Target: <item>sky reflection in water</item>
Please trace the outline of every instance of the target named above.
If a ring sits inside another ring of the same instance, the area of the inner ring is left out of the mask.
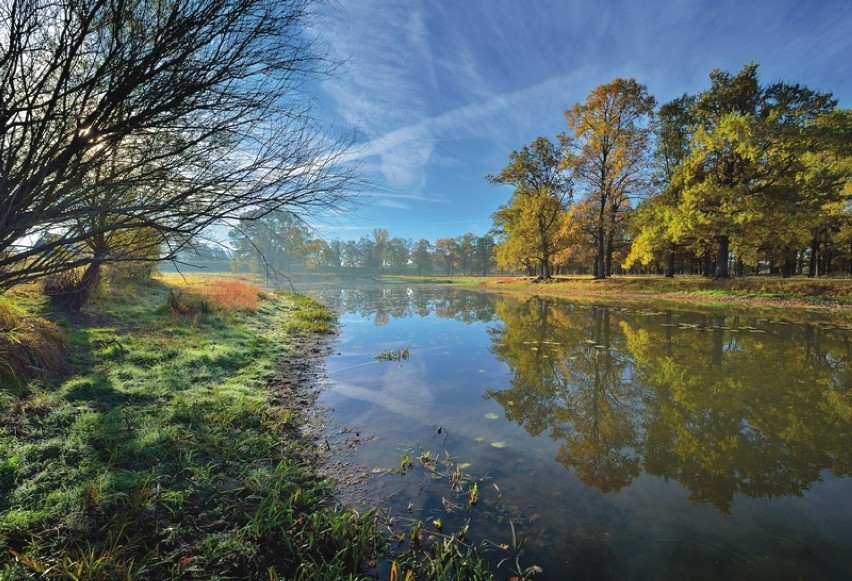
[[[536,579],[721,577],[840,578],[852,569],[852,525],[846,516],[852,507],[852,454],[851,329],[826,324],[794,324],[736,313],[673,310],[669,307],[620,308],[582,305],[542,298],[515,300],[451,288],[398,286],[384,288],[316,289],[312,293],[340,309],[342,328],[337,354],[328,359],[329,387],[323,400],[334,409],[333,421],[373,438],[348,459],[360,474],[380,473],[351,488],[411,520],[441,518],[449,530],[469,519],[474,534],[498,544],[508,541],[510,519],[526,541],[523,565],[540,564],[546,572]],[[481,503],[446,515],[441,498],[457,502],[461,496],[434,474],[458,465],[480,481]],[[438,459],[432,472],[419,466],[406,475],[391,473],[405,453],[415,459],[426,453]],[[408,361],[377,361],[376,354],[405,347],[411,349]]]

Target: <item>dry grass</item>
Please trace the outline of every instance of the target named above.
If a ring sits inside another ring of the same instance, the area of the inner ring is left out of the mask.
[[[216,308],[223,310],[230,310],[257,311],[262,288],[258,285],[239,280],[229,279],[214,279],[202,286],[191,286],[187,288],[188,292],[197,297],[208,301]]]
[[[63,333],[55,324],[40,318],[28,316],[22,313],[6,300],[0,299],[0,383],[20,384],[32,379],[42,377],[57,377],[68,370],[66,358],[68,343]]]

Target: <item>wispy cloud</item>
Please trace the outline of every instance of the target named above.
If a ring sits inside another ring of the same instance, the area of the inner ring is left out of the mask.
[[[499,95],[494,95],[477,102],[467,104],[392,130],[354,148],[351,154],[360,160],[378,156],[380,170],[385,180],[394,187],[419,189],[425,185],[425,167],[432,157],[436,145],[439,141],[451,139],[482,138],[502,141],[505,137],[496,119],[519,114],[519,108],[543,95],[549,95],[564,88],[570,81],[567,77],[555,77],[533,86]]]
[[[818,90],[833,90],[843,106],[849,106],[852,60],[845,58],[852,46],[848,23],[852,22],[852,3],[846,0],[804,3],[799,0],[720,0],[710,3],[700,0],[595,3],[582,0],[465,0],[461,2],[362,0],[337,0],[341,8],[320,32],[346,64],[335,78],[325,83],[321,101],[335,121],[358,128],[361,138],[349,155],[358,161],[367,182],[418,197],[409,199],[378,189],[368,194],[371,205],[408,212],[375,213],[420,229],[426,218],[415,210],[425,199],[457,203],[465,196],[463,215],[479,220],[482,207],[493,205],[494,192],[481,176],[499,169],[509,153],[540,135],[551,136],[566,128],[561,111],[586,97],[593,88],[618,76],[634,77],[662,102],[707,88],[709,71],[716,66],[733,72],[749,61],[759,62],[763,79],[798,81]]]

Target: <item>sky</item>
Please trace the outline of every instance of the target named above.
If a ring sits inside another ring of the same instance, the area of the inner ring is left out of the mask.
[[[567,128],[562,112],[585,99],[592,89],[617,77],[637,79],[662,104],[684,94],[695,94],[709,87],[709,72],[716,67],[734,74],[750,61],[758,64],[761,83],[786,81],[833,94],[841,107],[852,108],[852,0],[338,0],[317,22],[317,33],[341,65],[318,89],[316,115],[336,128],[355,132],[352,156],[359,163],[364,186],[357,197],[358,208],[312,222],[323,239],[356,240],[384,227],[391,237],[434,240],[470,233],[480,236],[489,232],[493,212],[510,198],[511,187],[491,185],[484,176],[498,173],[507,163],[510,154],[542,135],[554,139]]]

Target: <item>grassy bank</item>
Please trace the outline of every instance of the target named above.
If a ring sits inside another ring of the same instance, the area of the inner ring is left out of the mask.
[[[18,347],[39,343],[23,333],[40,333],[41,341],[53,341],[52,356],[64,361],[51,372],[35,351],[26,351],[30,364],[6,365],[0,397],[0,578],[125,579],[292,579],[345,578],[360,570],[359,563],[378,552],[383,541],[375,532],[375,517],[331,507],[331,490],[317,478],[311,462],[312,442],[301,437],[305,397],[305,358],[322,333],[333,332],[333,316],[320,305],[298,295],[265,293],[259,287],[237,281],[183,283],[162,279],[151,284],[118,289],[101,296],[87,313],[73,316],[50,314],[35,289],[22,289],[3,299],[5,361]]]
[[[461,535],[435,533],[426,540],[422,522],[394,532],[390,515],[335,506],[333,486],[320,476],[315,435],[309,420],[317,392],[313,388],[316,367],[334,329],[334,316],[324,306],[298,294],[268,292],[253,284],[230,277],[164,277],[146,284],[104,289],[84,314],[68,315],[52,312],[36,287],[17,289],[0,301],[0,580],[44,578],[77,580],[262,579],[489,579],[493,577]]]
[[[796,277],[787,279],[763,276],[716,279],[699,276],[678,276],[670,279],[660,276],[616,276],[603,280],[595,280],[589,276],[567,276],[539,282],[527,277],[490,277],[446,277],[441,279],[410,277],[394,277],[398,280],[430,282],[445,282],[495,292],[524,295],[562,296],[580,300],[609,301],[634,301],[661,300],[708,305],[739,305],[770,309],[782,309],[815,312],[852,319],[852,278],[812,278]]]

